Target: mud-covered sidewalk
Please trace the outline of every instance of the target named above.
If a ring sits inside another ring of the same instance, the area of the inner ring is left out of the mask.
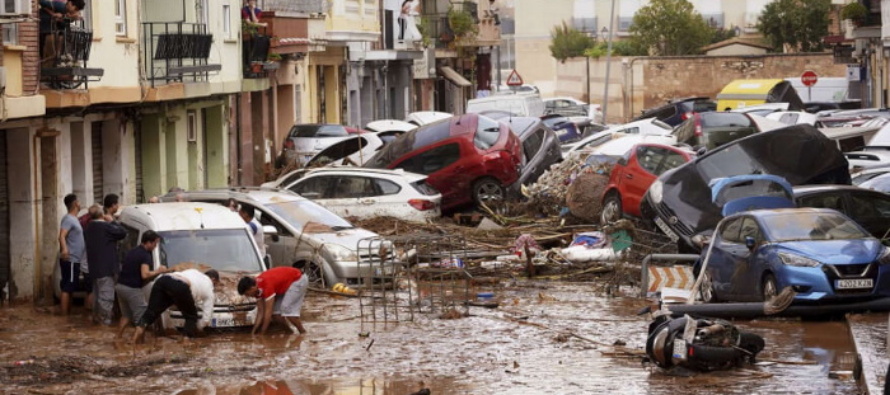
[[[856,383],[844,372],[852,369],[852,349],[845,322],[754,321],[737,324],[766,338],[760,365],[747,369],[674,378],[641,363],[648,319],[633,314],[648,302],[631,296],[637,290],[624,287],[613,297],[596,294],[591,283],[562,283],[507,280],[495,291],[502,305],[496,309],[470,307],[470,317],[445,320],[435,315],[415,315],[411,322],[370,325],[361,321],[358,301],[310,293],[303,311],[309,334],[297,337],[278,330],[265,337],[251,337],[248,331],[214,333],[208,337],[184,342],[179,339],[150,337],[146,345],[135,346],[114,340],[114,329],[91,326],[83,314],[66,318],[50,314],[47,309],[24,306],[0,308],[0,378],[2,393],[21,394],[275,393],[280,394],[409,394],[427,387],[432,394],[550,393],[567,394],[604,393],[653,394],[856,393]]]

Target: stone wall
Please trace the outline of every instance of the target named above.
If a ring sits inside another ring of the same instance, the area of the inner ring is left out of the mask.
[[[805,70],[813,70],[821,77],[846,77],[846,65],[833,63],[832,55],[828,53],[808,53],[804,54],[776,54],[745,56],[638,57],[613,58],[609,78],[608,122],[619,122],[628,120],[643,109],[659,105],[670,99],[693,96],[706,96],[714,98],[725,85],[736,79],[796,78]],[[586,97],[586,59],[573,59],[557,66],[557,83],[556,96]],[[593,103],[603,103],[606,63],[604,58],[590,60],[589,88]]]

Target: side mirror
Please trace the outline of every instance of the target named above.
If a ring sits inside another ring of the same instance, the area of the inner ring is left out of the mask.
[[[746,236],[745,239],[745,243],[746,247],[750,250],[753,250],[756,246],[756,241],[753,237],[749,236]]]
[[[277,235],[278,231],[276,227],[271,225],[264,225],[262,228],[264,235]]]
[[[707,152],[707,148],[705,147],[698,147],[696,150],[696,154],[697,156],[701,156],[705,154]]]

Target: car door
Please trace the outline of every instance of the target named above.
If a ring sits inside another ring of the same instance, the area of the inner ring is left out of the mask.
[[[623,172],[620,182],[619,188],[621,192],[622,200],[622,205],[629,214],[639,216],[639,208],[642,197],[657,177],[658,170],[668,152],[665,148],[644,145],[636,146],[634,154],[630,159]]]
[[[444,201],[470,192],[472,177],[471,170],[476,170],[471,162],[477,159],[476,155],[468,155],[472,158],[462,158],[462,148],[459,142],[454,141],[412,154],[407,158],[388,167],[401,168],[408,172],[429,175],[427,182],[442,193]]]
[[[716,231],[711,250],[711,254],[706,269],[711,278],[714,291],[717,297],[722,300],[734,300],[738,290],[733,281],[735,269],[735,255],[739,247],[745,247],[741,243],[740,236],[741,218],[732,218],[722,222],[720,227]]]
[[[735,266],[733,283],[738,284],[738,290],[737,295],[740,301],[761,301],[762,293],[760,290],[761,286],[761,279],[767,263],[762,259],[762,255],[758,254],[759,246],[763,240],[762,233],[756,220],[752,217],[744,217],[741,222],[740,235],[740,248],[734,249],[733,255],[734,255]],[[749,249],[746,244],[746,239],[750,237],[755,241],[755,248]]]
[[[887,234],[890,229],[890,197],[881,194],[862,191],[851,191],[848,197],[849,201],[847,214],[852,219],[863,227],[875,237],[883,240],[888,237]]]
[[[297,248],[299,241],[296,235],[286,226],[271,215],[265,207],[261,206],[254,206],[257,219],[263,227],[270,226],[275,227],[276,235],[265,231],[264,238],[266,246],[266,253],[270,257],[271,261],[270,267],[292,266],[295,262]]]
[[[537,180],[544,170],[542,165],[545,153],[543,144],[545,135],[545,130],[541,128],[537,128],[536,130],[532,131],[528,137],[522,143],[522,147],[525,160],[525,167],[522,172],[523,181],[530,181]]]

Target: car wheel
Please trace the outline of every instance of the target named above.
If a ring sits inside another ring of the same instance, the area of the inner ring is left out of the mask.
[[[712,279],[711,281],[710,276],[706,271],[701,274],[702,278],[699,291],[702,301],[706,303],[715,303],[719,301],[715,294]]]
[[[603,201],[603,207],[601,215],[601,224],[604,225],[615,222],[621,219],[623,215],[621,200],[620,195],[616,192],[610,192]]]
[[[324,273],[320,265],[313,262],[308,262],[302,261],[294,264],[293,267],[300,269],[304,274],[308,276],[309,286],[322,289],[326,289],[326,282],[324,278]]]
[[[478,204],[485,204],[491,208],[491,203],[498,203],[504,201],[506,193],[505,188],[500,183],[500,182],[493,178],[486,177],[477,181],[473,184],[473,199]]]
[[[774,297],[778,294],[776,281],[775,277],[771,274],[765,274],[762,284],[762,293],[763,301],[767,301]]]

